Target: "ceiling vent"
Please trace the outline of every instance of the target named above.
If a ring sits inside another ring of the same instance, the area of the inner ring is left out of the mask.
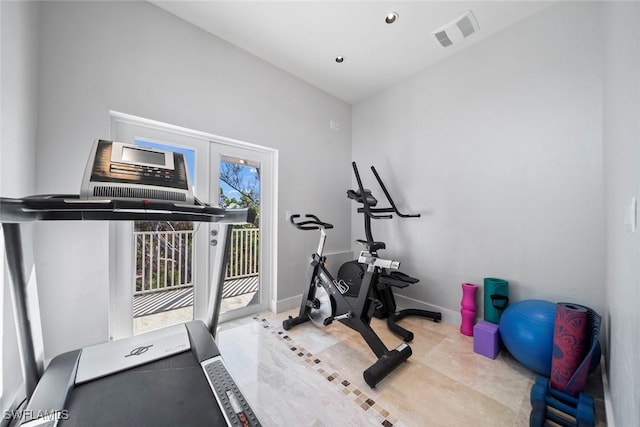
[[[465,38],[478,31],[479,29],[478,22],[471,10],[461,16],[454,19],[436,30],[432,33],[440,44],[444,47],[447,47]]]

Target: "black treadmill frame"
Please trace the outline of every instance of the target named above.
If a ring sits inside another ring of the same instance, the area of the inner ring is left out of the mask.
[[[170,201],[104,199],[82,199],[77,195],[37,195],[21,198],[0,198],[0,220],[3,230],[7,265],[10,277],[9,284],[11,291],[21,365],[25,386],[26,399],[30,400],[44,372],[44,360],[38,360],[34,350],[35,346],[27,301],[28,270],[25,264],[25,247],[23,243],[25,228],[31,223],[38,221],[61,221],[90,220],[129,221],[136,220],[214,222],[223,225],[220,231],[222,237],[223,262],[227,263],[229,255],[228,251],[233,224],[254,222],[257,213],[250,209],[228,209],[198,203],[194,205]],[[206,326],[213,338],[217,327],[223,286],[218,286],[216,295],[212,296],[208,309]],[[224,268],[221,268],[218,280],[220,284],[224,279]]]

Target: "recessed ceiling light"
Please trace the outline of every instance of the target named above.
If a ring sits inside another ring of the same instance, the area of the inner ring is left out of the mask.
[[[341,63],[343,62],[345,58],[342,56],[337,56],[335,59],[335,60],[337,63]]]
[[[385,22],[388,24],[392,24],[396,22],[399,18],[399,14],[396,12],[391,12],[387,14],[385,18]]]

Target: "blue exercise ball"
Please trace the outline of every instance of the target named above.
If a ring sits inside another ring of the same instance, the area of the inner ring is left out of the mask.
[[[529,369],[548,377],[551,370],[556,304],[548,301],[540,300],[526,300],[511,304],[507,307],[500,318],[499,329],[501,338],[505,346],[512,356]]]

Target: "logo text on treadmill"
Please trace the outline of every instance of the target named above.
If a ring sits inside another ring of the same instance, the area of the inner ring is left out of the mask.
[[[153,346],[154,345],[150,345],[146,346],[143,346],[132,349],[129,354],[125,355],[124,357],[134,356],[138,356],[148,351],[149,348]]]

